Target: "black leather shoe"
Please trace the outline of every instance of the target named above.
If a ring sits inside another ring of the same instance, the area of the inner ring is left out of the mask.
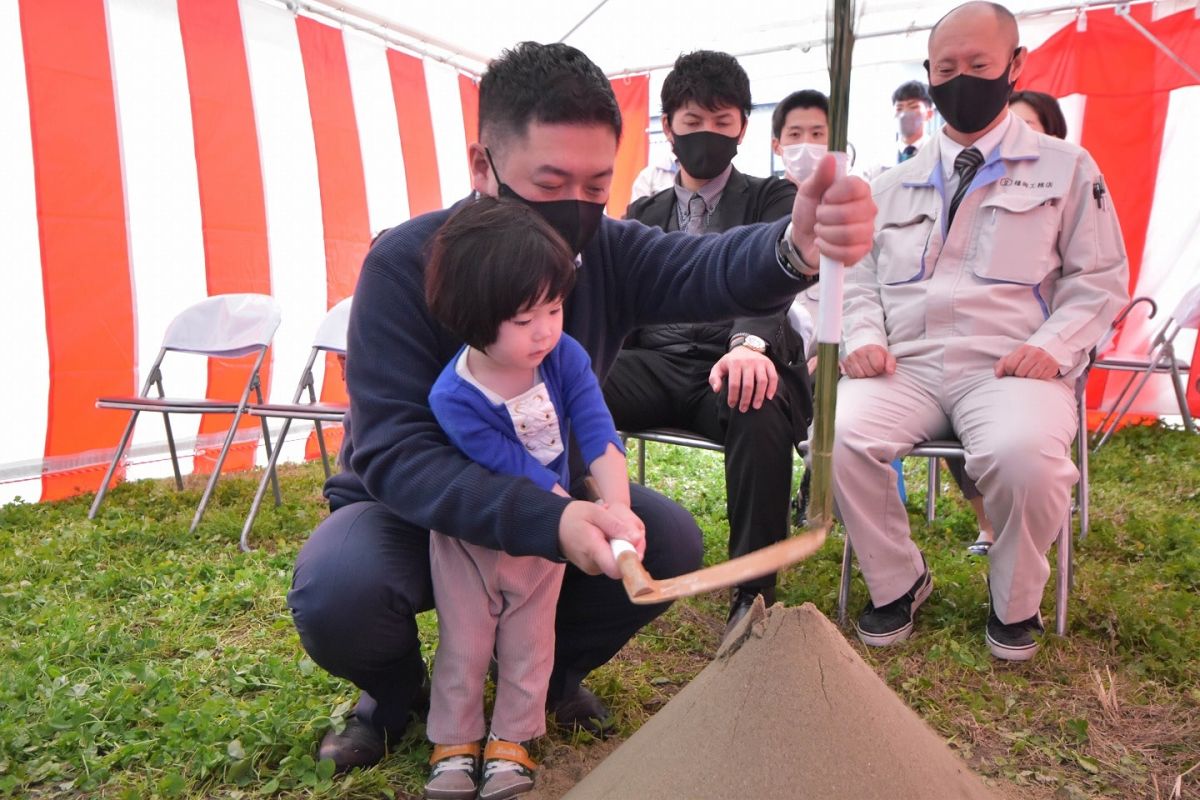
[[[610,711],[595,694],[580,684],[567,692],[549,707],[549,711],[554,714],[557,725],[565,731],[570,732],[577,728],[585,731],[597,738],[602,739],[614,731],[615,724]]]
[[[764,604],[768,608],[775,603],[775,591],[773,587],[758,589],[737,587],[733,591],[730,609],[724,631],[722,635],[722,642],[728,637],[730,633],[750,610],[756,597],[762,595]]]
[[[360,720],[355,716],[350,716],[342,732],[338,733],[331,729],[322,739],[318,752],[318,760],[330,759],[334,762],[336,771],[340,773],[359,767],[367,767],[378,763],[384,756],[387,750],[385,736],[371,725]]]

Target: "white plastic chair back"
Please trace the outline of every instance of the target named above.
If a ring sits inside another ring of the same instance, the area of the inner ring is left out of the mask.
[[[347,297],[338,303],[328,311],[318,329],[313,343],[313,347],[342,354],[346,353],[347,341],[347,331],[353,297]]]
[[[1200,329],[1200,283],[1187,292],[1176,307],[1172,315],[1180,328],[1189,329]]]
[[[281,311],[277,302],[269,295],[249,293],[219,295],[207,298],[189,307],[174,318],[168,327],[163,340],[164,349],[216,356],[233,357],[244,355],[269,345],[281,321]]]

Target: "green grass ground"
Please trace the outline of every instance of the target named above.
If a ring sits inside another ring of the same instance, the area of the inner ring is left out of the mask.
[[[15,504],[0,510],[0,794],[23,797],[405,797],[420,791],[428,752],[418,729],[378,768],[337,778],[313,757],[320,734],[343,719],[356,696],[352,687],[317,668],[302,652],[285,604],[291,566],[303,538],[323,515],[319,465],[285,470],[285,506],[265,509],[255,530],[261,549],[247,556],[236,550],[237,533],[254,488],[255,475],[225,479],[198,533],[186,533],[201,487],[176,493],[167,481],[122,485],[110,496],[95,523],[85,519],[89,497],[48,504]],[[923,522],[923,463],[909,460],[911,517],[938,584],[910,642],[884,652],[859,650],[871,665],[983,775],[1028,797],[1168,798],[1178,777],[1200,760],[1200,437],[1156,427],[1124,431],[1093,460],[1093,528],[1079,549],[1068,639],[1049,637],[1034,663],[1008,666],[991,660],[982,636],[986,613],[985,564],[964,557],[974,520],[953,489],[939,500],[939,520],[930,526]],[[712,657],[723,622],[724,597],[708,596],[680,603],[591,678],[591,684],[616,710],[624,735],[634,730]],[[710,453],[651,445],[648,482],[698,514],[710,561],[723,558],[726,533],[722,462]],[[819,555],[784,576],[780,599],[792,605],[807,601],[834,615],[842,541],[835,537]],[[540,746],[542,756],[590,747],[588,740],[551,735]],[[1200,794],[1199,768],[1182,779],[1183,797]],[[866,601],[861,579],[855,578],[852,609]],[[432,645],[435,621],[427,614],[420,621]],[[811,736],[801,720],[782,736]]]

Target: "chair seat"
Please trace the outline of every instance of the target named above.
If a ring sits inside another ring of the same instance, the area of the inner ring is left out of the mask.
[[[724,451],[724,446],[717,442],[684,429],[672,428],[653,428],[640,431],[619,431],[620,436],[660,443],[691,447],[720,452]]]
[[[908,455],[916,457],[957,457],[963,455],[963,446],[960,441],[951,439],[943,439],[921,442],[915,445]]]
[[[252,415],[260,417],[309,420],[340,423],[349,409],[348,404],[334,403],[280,403],[278,404],[254,404],[249,407],[249,411]]]
[[[234,413],[238,407],[238,402],[233,401],[180,398],[160,398],[133,396],[121,396],[117,397],[99,397],[96,402],[96,408],[177,413]]]
[[[1149,360],[1136,358],[1106,357],[1097,360],[1094,366],[1098,368],[1119,371],[1144,371],[1151,366]],[[1153,366],[1153,371],[1162,373],[1169,372],[1171,368],[1169,361],[1161,361]],[[1174,359],[1176,369],[1182,372],[1187,372],[1191,366],[1188,362],[1180,359]]]

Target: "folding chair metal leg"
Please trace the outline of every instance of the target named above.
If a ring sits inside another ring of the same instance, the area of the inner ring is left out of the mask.
[[[936,502],[939,492],[939,459],[936,457],[928,457],[928,464],[926,510],[926,516],[927,522],[931,523],[935,521],[936,517]]]
[[[647,442],[642,439],[638,439],[638,453],[637,466],[638,482],[641,486],[645,484],[645,471],[646,449]]]
[[[327,447],[320,420],[314,420],[314,427],[326,479],[330,478],[332,474]],[[281,447],[284,440],[281,434],[280,443]]]
[[[1145,371],[1135,375],[1123,391],[1118,399],[1124,398],[1124,404],[1114,404],[1114,408],[1106,418],[1106,422],[1111,421],[1104,433],[1093,447],[1094,451],[1098,450],[1112,435],[1115,431],[1121,418],[1126,414],[1134,401],[1154,373],[1152,366]],[[1132,392],[1128,392],[1129,387],[1136,382],[1136,385]]]
[[[1056,546],[1057,568],[1056,587],[1055,632],[1060,636],[1065,636],[1067,627],[1068,611],[1068,604],[1072,580],[1072,553],[1071,516],[1068,511],[1067,518],[1060,532]]]
[[[239,407],[233,418],[231,425],[220,450],[215,464],[189,528],[189,533],[194,532],[201,520],[207,505],[215,489],[226,456],[236,435],[238,424],[242,416],[242,407]]]
[[[170,420],[169,412],[163,412],[163,421],[177,490],[182,491],[183,483],[177,452]],[[159,359],[155,364],[147,382],[152,384],[156,388],[159,399],[165,398],[165,392],[159,367],[163,354],[160,352]]]
[[[839,626],[845,627],[847,623],[852,563],[852,549],[848,532],[844,536],[844,544],[841,573],[838,596],[837,618]]]
[[[116,450],[89,510],[88,519],[94,519],[106,495],[116,468],[123,454],[127,447],[137,419],[140,412],[133,411]]]
[[[1116,423],[1119,418],[1117,411],[1125,399],[1126,395],[1137,379],[1137,372],[1130,375],[1115,399],[1112,405],[1097,427],[1093,439],[1099,442],[1102,437],[1107,438],[1106,434],[1110,427],[1115,427]],[[1098,449],[1099,444],[1093,446]]]
[[[1090,513],[1089,466],[1089,448],[1087,442],[1087,415],[1085,398],[1081,393],[1079,407],[1079,429],[1076,440],[1077,467],[1079,472],[1079,477],[1076,487],[1076,497],[1080,523],[1079,541],[1086,540],[1090,527]]]
[[[252,385],[258,378],[259,370],[264,359],[266,350],[259,352],[251,373],[251,378],[244,389],[213,470],[189,529],[189,533],[193,533],[197,528],[218,481],[223,464],[237,432],[239,422],[246,410]]]
[[[183,490],[183,482],[179,464],[177,450],[169,417],[169,413],[163,411],[163,419],[176,487],[177,490]]]
[[[273,465],[276,461],[272,457],[273,451],[267,418],[262,416],[260,420],[264,441],[265,451],[270,465],[267,473],[272,483],[276,508],[282,505],[282,501],[278,477]],[[256,378],[253,383],[257,401],[261,406],[263,399],[260,382]],[[278,445],[284,444],[282,436]]]
[[[250,533],[260,508],[266,490],[267,484],[275,474],[276,466],[292,421],[290,418],[285,418],[279,436],[278,445],[270,454],[267,466],[259,483],[252,504],[241,533],[239,547],[244,552],[252,552],[249,542]]]
[[[1171,370],[1173,381],[1173,385],[1179,409],[1184,422],[1185,428],[1189,433],[1195,433],[1195,428],[1186,397],[1186,388],[1184,380],[1179,371],[1178,366],[1173,356],[1171,362]]]
[[[265,451],[268,457],[268,463],[275,464],[274,452],[282,446],[282,437],[278,444],[279,447],[273,447],[271,442],[269,430],[266,417],[260,418],[264,441]],[[268,470],[267,475],[273,487],[275,504],[278,508],[282,503],[281,492],[278,477],[273,467]]]

